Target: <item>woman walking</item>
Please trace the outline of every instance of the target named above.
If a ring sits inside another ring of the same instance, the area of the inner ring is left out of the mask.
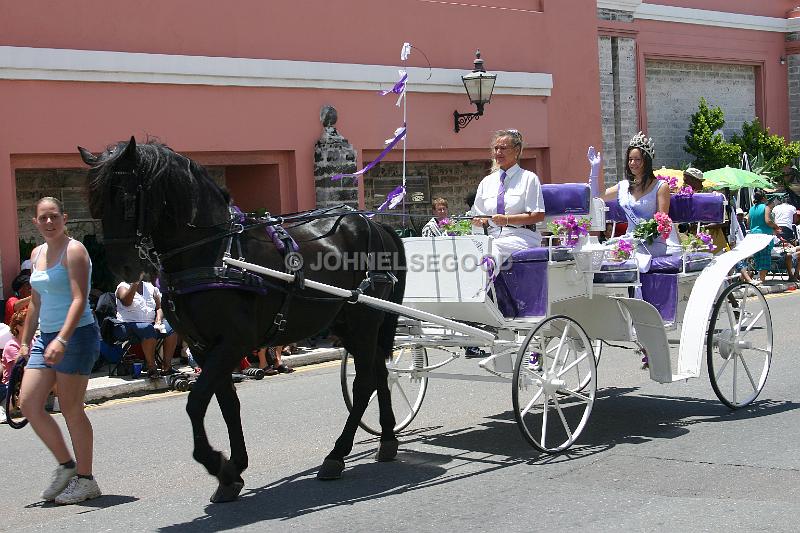
[[[23,414],[30,422],[37,435],[52,453],[58,463],[49,486],[41,494],[42,499],[60,504],[72,504],[100,496],[101,492],[92,474],[93,432],[91,424],[84,411],[84,398],[90,372],[99,354],[99,330],[88,304],[91,264],[87,251],[81,243],[70,238],[65,232],[66,215],[60,200],[46,196],[37,202],[33,222],[46,242],[31,252],[32,269],[31,278],[32,296],[20,341],[20,356],[28,360],[21,387],[20,402]],[[57,385],[60,407],[68,428],[72,444],[72,454],[68,448],[58,425],[45,410],[45,401],[53,385]],[[38,323],[40,335],[34,338]]]

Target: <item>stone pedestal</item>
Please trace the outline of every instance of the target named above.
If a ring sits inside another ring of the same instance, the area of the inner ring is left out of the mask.
[[[331,180],[332,176],[342,173],[352,173],[357,170],[355,150],[349,142],[336,130],[335,125],[337,117],[336,110],[331,106],[324,106],[321,111],[320,116],[323,127],[322,135],[315,144],[314,157],[314,174],[316,190],[316,207],[321,208],[345,204],[358,209],[358,188],[352,178],[346,178],[336,181]]]

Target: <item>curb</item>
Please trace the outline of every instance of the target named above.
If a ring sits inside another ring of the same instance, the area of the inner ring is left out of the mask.
[[[155,379],[124,377],[110,377],[106,375],[98,375],[90,378],[84,401],[89,402],[94,402],[144,393],[165,391],[169,389],[166,378]],[[302,353],[283,357],[281,361],[290,366],[297,367],[311,365],[340,359],[344,352],[344,348],[320,348],[311,350],[307,353]],[[181,371],[191,371],[190,367],[180,367]]]

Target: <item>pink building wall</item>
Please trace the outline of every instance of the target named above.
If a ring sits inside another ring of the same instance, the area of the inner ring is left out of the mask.
[[[33,0],[0,5],[0,46],[110,51],[397,66],[401,44],[407,40],[428,56],[432,67],[470,71],[475,48],[480,48],[488,70],[552,74],[553,86],[550,96],[495,95],[482,118],[457,134],[452,131],[452,111],[473,112],[465,94],[409,92],[408,158],[419,161],[455,161],[484,159],[491,131],[512,126],[522,131],[530,148],[526,154],[544,181],[583,181],[587,176],[586,147],[592,144],[602,149],[598,57],[598,25],[616,27],[598,20],[594,3],[556,0],[497,0],[480,4],[430,1],[409,2],[281,0],[242,0],[234,4],[192,0],[154,1],[109,4],[98,0],[67,2]],[[103,82],[0,80],[0,227],[14,229],[0,233],[4,295],[18,267],[15,169],[83,167],[74,147],[79,144],[95,151],[116,140],[152,135],[207,165],[232,165],[232,194],[260,203],[272,210],[289,211],[314,207],[313,148],[321,132],[319,109],[327,103],[338,108],[338,129],[356,148],[360,165],[374,157],[402,117],[389,98],[376,97],[375,91]],[[788,132],[786,70],[778,67],[785,34],[636,20],[632,25],[641,65],[647,56],[742,62],[759,66],[761,75],[760,113],[776,134]],[[793,1],[711,0],[658,0],[650,3],[781,17],[793,6]],[[426,68],[425,59],[415,49],[408,65]],[[264,170],[266,186],[254,177]]]

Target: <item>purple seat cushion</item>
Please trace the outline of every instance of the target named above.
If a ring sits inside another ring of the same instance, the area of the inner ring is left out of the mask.
[[[547,247],[539,247],[535,248],[530,248],[513,252],[509,259],[513,263],[522,263],[531,262],[548,261],[549,257],[549,252]]]
[[[673,195],[671,197],[669,214],[674,223],[689,222],[720,223],[724,221],[724,196],[716,193],[697,193],[689,197],[684,197]],[[608,209],[605,220],[620,222],[626,221],[625,213],[616,200],[609,200],[605,202]]]
[[[683,255],[671,255],[667,256],[652,257],[651,266],[649,272],[660,273],[677,273],[683,270]],[[712,261],[714,255],[706,252],[696,252],[687,254],[688,260],[686,270],[688,272],[700,271]]]
[[[570,183],[565,184],[543,184],[542,191],[545,207],[545,213],[549,216],[557,216],[569,214],[579,215],[585,215],[590,212],[591,196],[591,191],[588,184]]]

